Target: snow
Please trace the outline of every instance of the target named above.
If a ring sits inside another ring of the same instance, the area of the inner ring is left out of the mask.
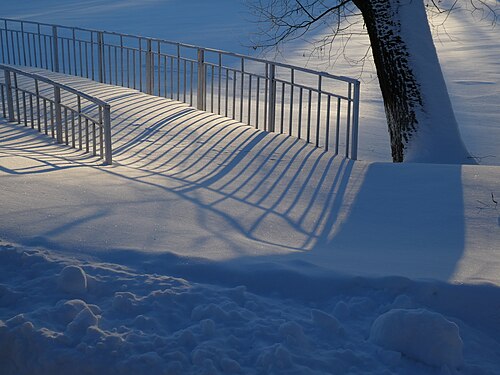
[[[497,314],[500,291],[487,285],[467,286],[389,278],[379,279],[345,277],[329,273],[316,282],[313,277],[305,286],[303,296],[298,296],[293,290],[280,288],[281,272],[262,272],[262,267],[248,267],[233,275],[230,267],[222,268],[206,262],[198,271],[198,277],[205,277],[216,269],[221,280],[232,278],[232,286],[200,283],[162,273],[147,272],[139,265],[132,267],[102,261],[98,258],[37,247],[27,247],[3,242],[0,249],[0,282],[2,289],[0,300],[0,366],[3,374],[50,374],[70,371],[75,374],[128,374],[267,373],[359,373],[382,374],[393,373],[418,374],[496,374],[500,360],[499,326]],[[57,287],[59,276],[69,267],[82,269],[88,277],[87,293],[61,291]],[[484,316],[468,315],[467,306],[447,302],[440,306],[439,300],[462,299],[469,302],[472,295],[483,309]],[[290,284],[303,279],[299,272],[290,272],[287,278]],[[327,292],[320,296],[316,291],[320,284]],[[182,265],[177,265],[177,272],[182,272]],[[262,282],[267,286],[264,290],[259,289]]]
[[[463,342],[460,336],[458,326],[445,318],[440,314],[430,312],[424,309],[393,309],[377,317],[371,328],[370,337],[371,341],[387,349],[396,351],[432,366],[446,366],[452,369],[458,368],[463,362]]]
[[[261,133],[214,115],[202,114],[182,104],[124,89],[103,87],[72,77],[72,85],[94,91],[113,104],[113,124],[116,137],[116,165],[108,166],[75,150],[62,147],[24,127],[0,121],[0,213],[0,373],[8,375],[69,373],[80,374],[216,374],[220,373],[359,374],[498,374],[500,370],[500,283],[498,191],[499,166],[465,166],[352,162],[306,147],[304,143],[279,135]],[[242,16],[242,4],[235,1],[144,1],[65,1],[2,2],[2,15],[151,35],[243,52],[238,43],[252,27]],[[499,127],[498,122],[499,77],[497,32],[484,27],[473,33],[466,18],[453,14],[450,21],[461,39],[437,46],[465,142],[475,156],[495,156],[480,159],[481,163],[498,164]],[[388,160],[387,138],[376,83],[364,83],[362,158],[381,161]],[[287,51],[290,61],[304,64],[299,42]],[[52,74],[63,82],[69,78]],[[130,99],[142,105],[131,106]]]

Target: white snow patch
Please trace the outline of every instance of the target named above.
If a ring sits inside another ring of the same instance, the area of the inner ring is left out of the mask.
[[[458,326],[445,318],[440,314],[422,309],[393,309],[377,318],[371,327],[370,340],[375,343],[387,349],[398,351],[410,357],[423,362],[429,365],[441,367],[446,365],[452,368],[458,368],[463,362],[463,342],[460,336]]]

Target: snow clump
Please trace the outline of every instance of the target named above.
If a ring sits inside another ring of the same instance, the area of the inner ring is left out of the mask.
[[[60,289],[64,292],[71,294],[85,294],[87,290],[87,280],[85,272],[82,268],[77,266],[70,265],[63,268],[58,278],[58,285]]]
[[[407,356],[432,366],[447,366],[451,368],[456,368],[463,364],[463,342],[459,334],[459,328],[455,323],[451,322],[438,313],[430,312],[424,309],[392,309],[378,317],[372,325],[370,335],[370,341],[387,349],[397,351]]]

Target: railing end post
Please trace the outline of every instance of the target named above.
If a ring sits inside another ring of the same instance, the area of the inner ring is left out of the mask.
[[[103,123],[105,142],[105,165],[112,165],[112,151],[111,128],[111,109],[109,104],[103,105]]]
[[[352,140],[351,151],[351,160],[357,160],[358,146],[359,121],[359,117],[360,95],[360,81],[356,81],[354,84],[353,107],[352,133],[352,137],[351,142]]]
[[[205,110],[205,78],[206,80],[205,73],[205,63],[204,65],[205,58],[204,49],[198,48],[197,52],[198,68],[197,92],[197,109],[201,110]]]

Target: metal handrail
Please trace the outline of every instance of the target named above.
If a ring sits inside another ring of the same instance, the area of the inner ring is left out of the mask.
[[[29,21],[0,18],[0,61],[9,64],[34,66],[92,79],[105,83],[137,89],[143,92],[185,102],[200,109],[235,119],[266,131],[275,131],[302,138],[318,147],[333,148],[337,154],[343,143],[346,158],[357,159],[360,89],[360,82],[355,79],[292,65],[220,50],[144,36]]]
[[[58,143],[69,145],[71,136],[71,147],[83,149],[83,129],[85,129],[85,151],[89,152],[93,148],[93,154],[97,155],[98,141],[100,150],[99,156],[104,159],[106,164],[112,165],[111,118],[110,114],[111,108],[107,102],[44,76],[12,66],[0,64],[0,69],[3,73],[5,82],[0,82],[0,100],[3,116],[12,122],[23,123],[26,127],[30,123],[33,129],[37,123],[40,133],[44,127],[45,135],[49,133],[48,127],[50,123],[52,137],[56,139]],[[82,105],[82,99],[96,105],[99,116],[98,120],[83,112]],[[62,102],[61,91],[76,95],[77,108],[75,109],[71,106]],[[53,99],[41,94],[39,83],[49,84],[53,89]],[[33,80],[33,87],[19,87],[17,75]],[[99,134],[96,133],[95,127],[99,127]],[[48,104],[51,110],[47,111]],[[20,92],[22,99],[18,98]]]

